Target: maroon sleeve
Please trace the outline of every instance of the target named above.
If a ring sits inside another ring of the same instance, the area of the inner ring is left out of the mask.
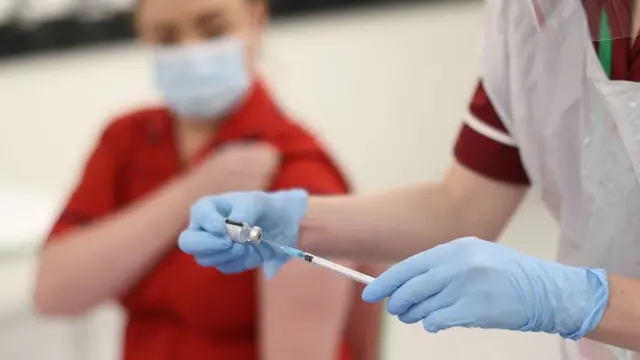
[[[516,147],[496,141],[476,131],[469,124],[464,124],[458,136],[454,149],[454,155],[458,162],[472,170],[489,178],[500,181],[517,184],[529,185],[529,180],[520,158],[519,151]],[[507,131],[486,94],[483,85],[479,83],[469,107],[469,113],[474,119],[508,136]]]

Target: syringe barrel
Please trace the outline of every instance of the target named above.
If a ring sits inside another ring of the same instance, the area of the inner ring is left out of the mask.
[[[262,231],[260,227],[252,227],[245,223],[233,220],[225,219],[225,223],[226,229],[227,234],[233,241],[241,243],[251,242],[257,244],[261,243],[262,237]]]
[[[370,276],[344,266],[322,258],[312,255],[304,253],[308,256],[305,256],[304,260],[314,265],[333,271],[346,277],[361,283],[367,285],[373,282],[374,278]]]

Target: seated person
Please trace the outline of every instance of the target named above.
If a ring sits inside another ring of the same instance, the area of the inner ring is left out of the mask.
[[[58,219],[43,250],[35,297],[36,310],[46,315],[69,315],[86,311],[109,299],[119,300],[127,314],[123,360],[195,359],[272,360],[302,359],[309,360],[376,360],[380,316],[377,308],[360,302],[358,284],[300,262],[286,265],[279,279],[265,283],[263,274],[255,271],[231,276],[200,266],[177,248],[177,237],[188,221],[190,204],[202,196],[230,191],[302,188],[317,194],[337,194],[346,192],[349,186],[328,154],[310,134],[287,118],[277,106],[256,74],[256,59],[267,13],[265,0],[143,0],[139,5],[137,20],[141,40],[152,47],[157,83],[167,106],[144,108],[116,118],[106,127],[87,162],[81,178]]]

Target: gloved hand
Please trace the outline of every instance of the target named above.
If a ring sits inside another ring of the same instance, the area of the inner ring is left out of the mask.
[[[558,263],[545,261],[518,253],[504,246],[475,238],[463,238],[418,254],[394,266],[365,288],[362,297],[366,302],[376,302],[388,297],[387,311],[406,323],[423,322],[424,329],[433,333],[452,327],[471,327],[555,333],[569,339],[579,339],[594,329],[600,321],[609,298],[609,289],[605,271],[569,267]]]
[[[193,256],[200,265],[208,267],[215,267],[223,273],[237,273],[263,265],[266,276],[271,279],[287,260],[288,256],[272,246],[264,242],[258,245],[250,243],[243,244],[232,241],[226,234],[225,218],[248,223],[249,225],[262,227],[263,238],[279,245],[295,247],[297,240],[300,223],[307,210],[308,193],[303,190],[290,190],[272,193],[256,191],[248,192],[238,192],[202,198],[192,206],[189,227],[179,236],[179,246],[182,251]]]

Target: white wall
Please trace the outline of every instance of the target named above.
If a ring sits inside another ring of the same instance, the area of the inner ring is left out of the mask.
[[[482,5],[457,5],[443,6],[416,6],[327,17],[310,18],[275,24],[267,36],[264,52],[265,72],[275,91],[291,111],[320,134],[343,162],[361,191],[370,191],[439,178],[451,159],[451,146],[476,78],[478,54],[481,48]],[[147,60],[143,49],[132,45],[111,47],[18,61],[0,67],[0,182],[27,184],[47,192],[59,203],[72,185],[86,153],[110,115],[155,99],[155,94],[147,73]],[[420,326],[408,326],[390,319],[385,330],[385,359],[551,359],[558,359],[556,341],[553,337],[488,331],[453,330],[432,336],[423,332]],[[555,228],[535,200],[527,202],[505,235],[505,242],[519,249],[546,258],[553,258]],[[95,353],[100,359],[114,359],[117,355],[119,318],[108,310],[94,321],[93,337],[100,350]],[[24,359],[46,358],[42,353]]]

